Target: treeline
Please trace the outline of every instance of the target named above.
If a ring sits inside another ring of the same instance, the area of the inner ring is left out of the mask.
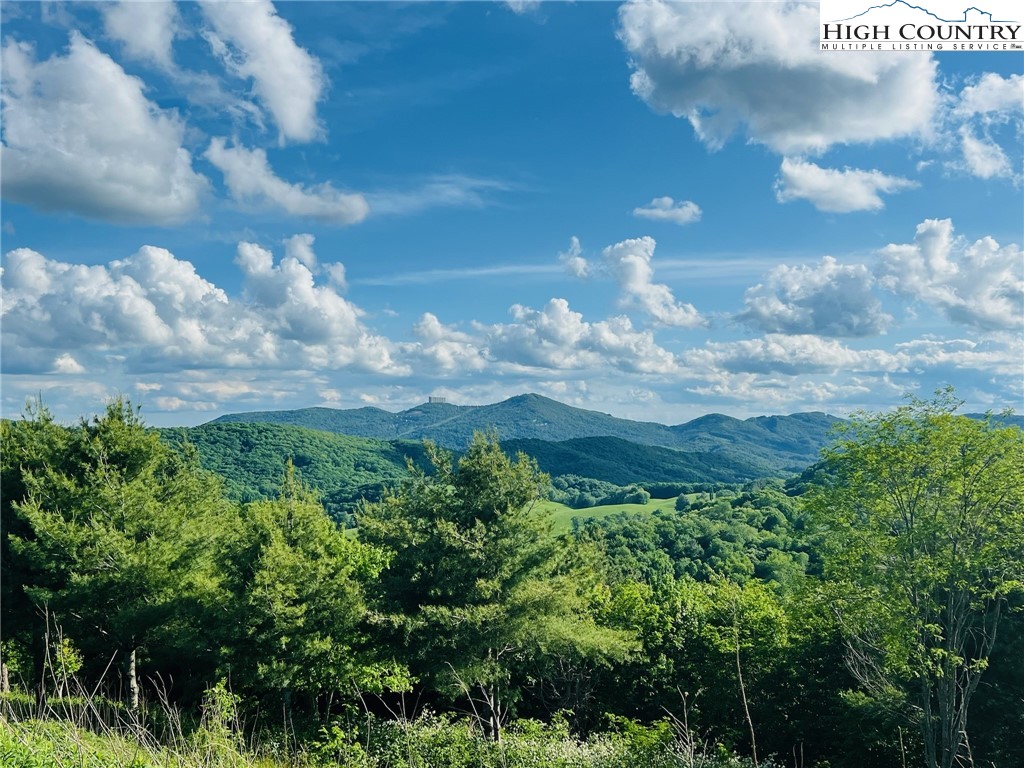
[[[171,446],[145,427],[130,404],[117,400],[99,417],[65,428],[40,408],[1,426],[3,660],[10,701],[61,697],[70,678],[118,703],[127,722],[144,723],[154,701],[192,712],[208,711],[212,690],[241,710],[250,736],[289,743],[308,762],[349,765],[485,765],[496,755],[486,743],[539,751],[544,744],[591,751],[574,763],[538,757],[521,765],[650,765],[737,764],[734,752],[754,765],[858,766],[950,765],[967,754],[979,764],[1024,763],[1020,698],[1024,694],[1021,543],[1024,539],[1024,444],[1019,430],[958,417],[950,396],[854,421],[816,470],[791,487],[768,481],[728,487],[665,484],[659,491],[678,498],[675,511],[577,521],[570,535],[556,537],[536,502],[549,492],[550,480],[523,454],[511,459],[492,438],[478,436],[460,459],[427,444],[420,469],[355,510],[356,532],[339,527],[289,464],[274,499],[232,502],[218,476],[201,469],[194,446]],[[584,491],[578,479],[564,482],[561,492]]]

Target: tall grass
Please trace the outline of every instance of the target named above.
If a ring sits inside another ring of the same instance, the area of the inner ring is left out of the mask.
[[[647,726],[625,719],[612,719],[608,731],[581,738],[572,735],[565,720],[557,716],[551,724],[526,719],[513,723],[499,744],[490,739],[471,721],[451,715],[421,714],[416,719],[340,718],[320,728],[319,733],[301,743],[275,738],[268,730],[245,737],[237,698],[222,682],[207,691],[198,719],[186,717],[162,695],[135,714],[91,691],[84,690],[73,677],[64,680],[62,690],[71,694],[41,706],[24,693],[0,696],[0,766],[7,768],[356,768],[751,768],[751,762],[701,740],[689,727],[685,718],[672,718]],[[761,761],[762,768],[771,768],[771,761]]]

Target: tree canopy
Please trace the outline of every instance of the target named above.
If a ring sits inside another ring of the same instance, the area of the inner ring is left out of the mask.
[[[533,461],[521,454],[513,461],[502,451],[495,436],[478,435],[457,464],[450,453],[428,445],[432,474],[411,470],[413,479],[378,503],[366,505],[358,517],[360,539],[390,553],[390,560],[380,579],[379,605],[385,622],[395,627],[404,639],[414,673],[462,693],[497,739],[518,695],[529,666],[544,656],[584,656],[595,660],[622,657],[631,645],[628,633],[598,626],[586,609],[585,585],[593,580],[565,558],[565,551],[551,534],[549,520],[534,507],[548,483]]]
[[[860,415],[843,428],[839,442],[825,456],[826,468],[808,501],[821,535],[828,591],[847,636],[850,668],[869,691],[882,695],[893,688],[906,693],[922,732],[928,768],[949,768],[970,755],[967,710],[989,661],[1008,598],[1021,589],[1024,569],[1024,432],[1000,426],[996,419],[976,420],[955,414],[960,403],[947,390],[931,401],[915,400],[889,413]]]

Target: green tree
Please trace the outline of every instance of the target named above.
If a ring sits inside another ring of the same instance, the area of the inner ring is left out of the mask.
[[[18,454],[5,457],[6,481],[12,477],[21,498],[11,499],[10,510],[14,525],[5,532],[15,571],[21,580],[13,589],[28,599],[21,609],[48,616],[83,652],[89,662],[101,669],[117,656],[123,663],[130,710],[139,706],[139,650],[170,643],[169,632],[195,633],[199,596],[215,584],[210,553],[218,523],[204,521],[225,512],[218,479],[200,470],[194,451],[173,452],[141,424],[137,409],[119,398],[108,405],[104,414],[69,429],[57,428],[43,412],[9,444]],[[192,644],[178,636],[174,641],[186,647]]]
[[[28,478],[41,475],[47,467],[59,467],[67,455],[68,431],[56,423],[47,409],[39,401],[28,404],[22,418],[16,421],[0,420],[0,626],[3,630],[5,653],[1,661],[3,678],[7,679],[9,657],[22,655],[30,661],[32,669],[18,670],[31,678],[31,685],[39,699],[45,699],[47,678],[45,671],[48,652],[48,629],[46,617],[38,608],[25,589],[30,586],[52,585],[58,577],[45,562],[34,561],[16,553],[20,543],[34,536],[31,525],[19,509],[29,495]]]
[[[222,670],[239,689],[258,696],[272,695],[290,709],[294,694],[305,695],[315,711],[318,696],[380,688],[384,681],[401,688],[406,678],[397,664],[377,662],[360,627],[366,611],[364,585],[376,579],[385,561],[381,551],[349,537],[328,517],[315,494],[298,480],[289,462],[279,498],[246,504],[219,562],[226,590],[220,632],[223,649]]]
[[[1001,426],[997,419],[976,420],[955,414],[960,404],[948,389],[931,401],[914,401],[889,413],[857,415],[844,429],[837,443],[825,456],[827,472],[819,476],[808,502],[823,542],[826,579],[832,583],[833,606],[846,631],[850,669],[867,689],[884,696],[895,689],[903,691],[916,710],[928,768],[949,768],[971,758],[967,733],[969,704],[989,661],[1009,594],[1020,589],[1024,570],[1024,432]]]
[[[395,640],[409,657],[415,673],[428,684],[464,693],[475,714],[493,738],[499,739],[512,705],[520,695],[527,669],[535,673],[538,659],[554,657],[608,659],[625,654],[630,646],[628,634],[598,627],[589,611],[582,585],[591,583],[566,564],[564,545],[550,534],[551,522],[533,506],[545,489],[548,479],[537,471],[536,463],[521,454],[513,462],[501,450],[496,438],[477,435],[457,465],[449,453],[428,444],[427,452],[434,471],[430,475],[410,468],[413,476],[400,490],[364,507],[358,518],[360,539],[391,552],[391,558],[379,581],[381,622],[395,627]]]

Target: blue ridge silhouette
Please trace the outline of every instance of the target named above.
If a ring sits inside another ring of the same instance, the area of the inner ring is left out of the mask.
[[[990,23],[1005,23],[1013,21],[1008,19],[997,20],[992,18],[991,12],[985,11],[975,6],[971,6],[963,10],[963,18],[959,19],[945,19],[932,12],[926,8],[906,2],[906,0],[893,0],[893,2],[872,6],[858,14],[844,19],[840,19],[830,23],[850,21],[865,15],[872,11],[886,8],[890,8],[899,5],[905,6],[911,9],[920,11],[941,22],[948,23],[963,23],[967,21],[967,14],[972,10],[989,17]]]

